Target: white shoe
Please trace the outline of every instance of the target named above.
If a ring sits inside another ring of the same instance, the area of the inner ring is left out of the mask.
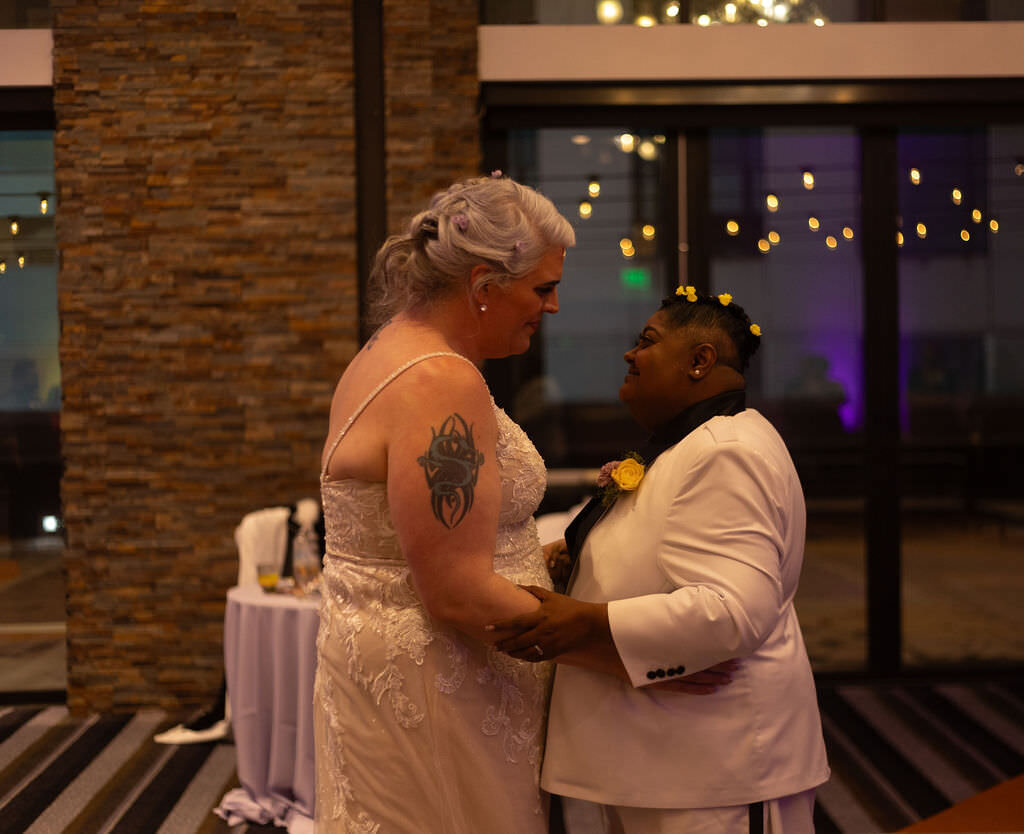
[[[154,735],[154,741],[163,744],[173,744],[180,745],[201,743],[226,739],[230,734],[230,722],[226,719],[222,719],[205,729],[199,730],[190,729],[183,724],[179,724],[162,733]]]

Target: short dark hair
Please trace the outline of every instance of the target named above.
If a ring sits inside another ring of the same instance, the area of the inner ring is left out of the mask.
[[[729,303],[722,304],[722,296],[708,295],[698,295],[692,293],[671,295],[662,300],[660,310],[665,311],[673,328],[696,327],[718,332],[726,336],[735,350],[733,354],[718,357],[720,361],[741,373],[747,369],[751,358],[759,349],[761,338],[752,331],[752,321],[743,308],[729,299]]]

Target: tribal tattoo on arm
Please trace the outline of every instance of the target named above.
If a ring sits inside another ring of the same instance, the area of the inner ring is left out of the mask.
[[[475,448],[471,426],[456,412],[446,418],[439,429],[431,428],[432,440],[425,454],[418,458],[418,463],[424,468],[427,484],[430,490],[432,511],[436,518],[448,529],[452,529],[461,522],[472,507],[480,467],[484,461],[484,455]]]

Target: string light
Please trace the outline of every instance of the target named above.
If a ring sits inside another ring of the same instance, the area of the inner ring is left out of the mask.
[[[644,28],[649,28],[655,26],[657,22],[653,15],[647,14],[640,14],[635,17],[634,22],[636,25]]]
[[[740,226],[735,220],[731,219],[727,221],[726,226],[727,233],[731,236],[736,236],[740,230]]]
[[[1019,177],[1024,175],[1024,162],[1018,161],[1015,165],[1013,170],[1015,175]]]
[[[20,231],[20,227],[19,222],[17,217],[9,217],[10,231],[13,236],[18,235]]]
[[[624,237],[619,241],[620,248],[624,257],[628,259],[634,257],[635,253],[635,249],[632,241],[629,237]]]
[[[909,176],[910,180],[913,185],[920,185],[921,180],[921,176],[920,171],[916,168],[911,168],[909,172]]]
[[[812,190],[815,186],[815,180],[813,172],[807,170],[802,173],[802,177],[803,187],[807,190]]]
[[[811,231],[817,232],[820,228],[820,223],[818,219],[814,216],[810,216],[808,219],[808,226]]]
[[[680,11],[680,3],[676,0],[671,0],[666,5],[664,9],[664,16],[668,19],[674,21],[679,17]]]
[[[904,244],[904,237],[902,231],[897,231],[896,236],[897,247],[902,247]]]
[[[591,203],[588,200],[584,199],[578,203],[578,214],[583,219],[588,219],[591,217],[593,208]]]
[[[583,134],[576,134],[571,137],[572,143],[578,146],[583,146],[587,144],[591,141],[591,137],[587,135]]]
[[[982,212],[978,209],[973,209],[971,213],[971,218],[974,223],[980,223],[982,220]]]
[[[5,274],[7,268],[6,261],[0,260],[0,274]]]
[[[595,198],[599,196],[601,191],[600,180],[595,176],[591,176],[587,187],[588,193],[591,198]]]
[[[39,195],[40,199],[39,208],[41,214],[46,215],[49,209],[49,205],[48,194],[44,192]]]
[[[960,205],[962,201],[962,191],[958,188],[953,188],[951,195],[952,202],[956,205]]]
[[[771,244],[767,239],[761,238],[757,244],[759,250],[763,253],[768,253],[771,248]]]
[[[768,194],[766,197],[766,205],[770,213],[771,212],[775,212],[778,210],[780,203],[779,199],[776,195],[772,194]]]
[[[648,139],[642,140],[637,148],[637,155],[646,161],[652,161],[657,158],[658,152],[656,144]]]
[[[776,245],[780,243],[781,237],[777,231],[771,230],[768,234],[768,240],[772,245]]]
[[[964,242],[968,242],[970,239],[970,232],[965,228],[960,231],[960,237]]]
[[[993,233],[997,233],[999,230],[999,225],[998,221],[993,218],[989,222],[989,228]]]
[[[634,151],[636,143],[636,137],[629,133],[625,133],[616,137],[615,142],[623,152],[630,153]]]
[[[19,269],[23,269],[26,263],[26,259],[24,254],[18,254],[17,259]]]
[[[854,232],[852,228],[848,226],[843,226],[842,233],[843,237],[847,240],[852,240],[854,237]]]
[[[650,241],[654,239],[656,235],[656,231],[655,227],[651,224],[645,224],[642,228],[641,232],[643,237],[645,241]]]
[[[919,238],[924,239],[927,235],[927,228],[925,224],[920,222],[916,224],[916,232]]]
[[[599,22],[603,24],[617,24],[621,19],[623,15],[622,3],[617,0],[601,0],[596,7],[596,16]]]
[[[835,237],[831,235],[826,237],[826,246],[830,249],[835,250],[838,244],[838,243]]]
[[[709,15],[705,14],[701,14],[697,19],[697,24],[702,27],[706,27],[710,25],[711,19]]]

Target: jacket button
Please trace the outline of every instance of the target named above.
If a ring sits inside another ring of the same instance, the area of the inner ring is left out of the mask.
[[[676,671],[678,675],[683,675],[685,672],[685,668],[683,665],[679,665],[681,666],[678,666]]]
[[[652,670],[646,673],[646,677],[651,680],[653,680],[657,678],[657,676],[656,672]]]
[[[667,671],[668,676],[675,676],[678,674],[678,670],[674,667],[670,667]]]
[[[666,670],[658,668],[655,673],[658,678],[662,678],[665,677],[665,671]]]

